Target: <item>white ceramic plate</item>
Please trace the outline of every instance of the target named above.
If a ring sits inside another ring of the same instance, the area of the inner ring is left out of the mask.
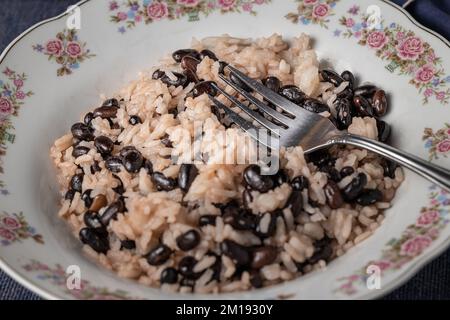
[[[153,299],[181,299],[187,296],[170,294],[121,279],[92,263],[81,254],[80,245],[69,233],[65,225],[56,217],[58,194],[48,153],[53,141],[64,133],[81,113],[98,103],[100,94],[111,94],[136,76],[138,71],[153,66],[161,56],[178,48],[188,46],[192,37],[199,38],[226,33],[243,37],[267,36],[275,32],[290,38],[302,32],[310,34],[323,62],[330,63],[339,71],[350,68],[362,81],[371,81],[390,92],[391,110],[386,120],[393,126],[394,145],[448,168],[450,148],[450,72],[449,43],[438,35],[416,23],[407,13],[387,1],[374,2],[383,17],[380,28],[369,31],[362,18],[373,1],[335,0],[209,0],[205,1],[187,0],[154,1],[138,0],[130,7],[125,0],[112,1],[88,0],[80,2],[82,28],[71,33],[66,29],[67,14],[35,25],[13,42],[0,57],[0,207],[0,266],[16,280],[45,298],[56,299],[125,299],[130,298]],[[445,249],[450,242],[450,195],[407,171],[405,183],[400,188],[392,209],[388,210],[386,220],[373,236],[330,264],[326,269],[280,285],[255,291],[211,296],[194,295],[189,298],[278,299],[313,299],[372,298],[385,294],[408,279],[426,263]],[[81,267],[82,290],[67,290],[65,268],[74,264]],[[370,290],[366,285],[366,267],[375,263],[382,269],[380,290]],[[65,43],[66,51],[60,49],[61,41]]]

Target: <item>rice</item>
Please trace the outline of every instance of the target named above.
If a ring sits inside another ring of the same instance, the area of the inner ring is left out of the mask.
[[[54,141],[50,154],[56,168],[62,197],[58,216],[66,221],[84,244],[84,252],[104,267],[114,271],[121,277],[133,279],[146,286],[161,287],[164,291],[210,293],[230,292],[273,285],[321,268],[371,235],[384,219],[384,210],[390,207],[396,190],[405,178],[400,167],[391,176],[385,176],[385,164],[381,158],[366,151],[350,147],[332,147],[318,160],[305,155],[300,146],[280,149],[280,173],[271,177],[270,188],[264,191],[253,186],[250,176],[260,177],[250,159],[258,153],[258,147],[219,110],[212,108],[207,94],[193,95],[196,85],[193,81],[177,86],[182,68],[169,57],[164,59],[159,67],[140,74],[138,78],[104,103],[107,108],[115,108],[112,116],[87,115],[66,134]],[[306,95],[329,107],[321,116],[337,117],[336,102],[351,84],[347,81],[334,85],[320,77],[318,57],[311,47],[309,37],[303,34],[288,42],[276,34],[269,37],[253,40],[224,36],[192,41],[192,48],[198,52],[207,49],[253,78],[277,77],[283,85],[295,85]],[[332,183],[344,195],[361,173],[368,180],[359,194],[376,189],[381,198],[366,204],[360,198],[343,201],[338,207],[330,205],[330,198],[323,190]],[[206,54],[197,65],[195,73],[200,80],[217,82],[228,94],[237,96],[236,91],[219,80],[221,63]],[[374,140],[379,137],[375,118],[354,116],[348,131]],[[250,118],[219,93],[216,98],[242,116]],[[331,171],[341,172],[343,168],[352,168],[351,174],[337,178],[332,176]],[[112,144],[99,145],[99,136]],[[301,185],[297,180],[301,178],[308,183]]]

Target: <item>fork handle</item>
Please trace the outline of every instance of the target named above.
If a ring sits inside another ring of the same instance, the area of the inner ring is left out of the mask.
[[[450,171],[444,168],[440,167],[411,154],[392,147],[383,143],[360,136],[351,134],[345,134],[332,138],[327,143],[332,145],[337,144],[351,145],[369,150],[397,163],[409,169],[434,183],[450,192]]]

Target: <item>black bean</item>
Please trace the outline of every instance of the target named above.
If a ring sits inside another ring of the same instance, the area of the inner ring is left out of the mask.
[[[356,203],[360,205],[365,206],[371,205],[382,200],[383,196],[382,192],[376,189],[372,189],[374,190],[366,190],[361,193],[356,199]]]
[[[91,204],[92,206],[93,198],[92,200],[91,195],[92,189],[86,189],[81,196],[81,200],[83,200],[86,208],[90,208]]]
[[[177,186],[177,182],[175,179],[166,177],[163,173],[158,172],[154,172],[152,175],[152,179],[153,183],[157,186],[158,191],[169,191],[174,190]]]
[[[289,181],[289,178],[286,172],[282,169],[281,169],[277,172],[278,173],[272,176],[272,177],[275,186],[280,186],[285,183]]]
[[[249,209],[249,207],[252,201],[253,201],[253,197],[251,193],[251,192],[252,191],[247,189],[243,191],[243,195],[242,196],[243,200],[243,204],[246,209]]]
[[[340,172],[341,178],[345,178],[344,177],[352,175],[355,171],[353,167],[347,166],[345,167],[343,167]]]
[[[94,110],[93,114],[94,118],[99,117],[103,119],[109,119],[114,118],[116,117],[118,108],[105,106],[103,106]]]
[[[322,172],[324,172],[327,174],[328,180],[334,181],[335,182],[339,182],[342,178],[339,171],[333,166],[324,166],[320,168],[321,173]]]
[[[288,85],[281,87],[279,90],[279,94],[281,95],[292,102],[295,103],[299,105],[307,98],[305,94],[298,87],[294,85]]]
[[[130,152],[134,152],[138,150],[133,146],[126,146],[121,149],[119,153],[119,157],[123,158],[124,157]]]
[[[349,87],[352,88],[354,87],[355,83],[355,78],[352,72],[351,72],[347,70],[341,73],[341,78],[346,81],[349,82]]]
[[[366,98],[360,95],[355,95],[353,101],[357,114],[362,117],[368,117],[366,116],[373,117],[374,115],[372,106],[370,103]]]
[[[193,270],[198,261],[193,257],[191,256],[185,256],[185,257],[181,259],[178,265],[178,270],[180,274],[188,279],[195,280],[199,278],[201,274],[202,273],[195,273]]]
[[[216,280],[216,281],[220,281],[221,270],[222,268],[222,263],[220,257],[216,254],[212,252],[208,252],[207,255],[210,256],[214,256],[216,259],[215,263],[211,266],[212,271],[213,269],[213,274],[211,278],[211,281]]]
[[[249,87],[233,73],[231,71],[230,75],[230,79],[232,83],[233,83],[242,89],[248,92],[252,91],[250,87]]]
[[[139,116],[135,115],[131,116],[129,120],[129,124],[133,125],[134,126],[138,124],[141,124],[142,122],[141,118]]]
[[[201,59],[200,55],[197,50],[191,49],[182,49],[175,51],[172,55],[173,59],[178,63],[180,63],[185,56],[191,56],[198,59]]]
[[[89,126],[91,125],[91,122],[94,118],[94,116],[92,112],[88,112],[85,116],[83,121],[85,122],[83,123]]]
[[[90,228],[84,228],[80,230],[79,235],[81,241],[85,244],[90,246],[95,252],[106,254],[106,253],[109,249],[109,243],[108,239],[104,235],[97,232],[96,229]]]
[[[152,79],[157,80],[162,78],[165,74],[165,72],[161,70],[157,69],[159,70],[154,71],[154,73],[152,75]]]
[[[69,200],[72,201],[76,192],[77,191],[75,191],[71,189],[69,189],[65,194],[65,200]]]
[[[352,117],[351,110],[352,106],[350,101],[345,98],[340,99],[336,100],[335,104],[336,112],[336,117],[338,126],[337,126],[339,130],[344,130],[348,128],[352,122]]]
[[[281,82],[277,77],[271,76],[269,77],[268,77],[262,81],[265,86],[271,90],[278,93],[280,90],[281,86]]]
[[[287,208],[288,206],[291,210],[291,211],[294,216],[295,217],[299,216],[302,211],[303,207],[303,199],[302,192],[294,189],[288,199],[287,204]]]
[[[182,73],[186,76],[187,80],[186,84],[191,83],[191,82],[196,83],[200,82],[200,80],[196,73],[194,71],[190,70],[186,70]],[[178,109],[174,109],[172,110],[176,110]]]
[[[391,127],[385,121],[378,119],[376,119],[376,123],[378,131],[378,140],[382,142],[387,142],[391,134]]]
[[[321,70],[320,73],[324,81],[331,83],[336,87],[340,85],[344,80],[340,75],[335,72],[331,70]]]
[[[218,59],[214,52],[210,51],[212,50],[205,49],[201,51],[200,54],[201,59],[205,59],[203,58],[208,57],[211,59],[215,61],[218,61]]]
[[[346,99],[350,101],[353,101],[354,93],[352,88],[348,87],[344,89],[344,90],[337,94],[337,98],[340,99]],[[351,108],[350,110],[353,116],[354,110],[354,108]]]
[[[197,67],[200,63],[201,61],[193,57],[188,55],[189,56],[185,56],[182,58],[180,66],[185,70],[188,70],[195,73],[197,69]]]
[[[244,211],[239,210],[241,211],[233,212],[229,211],[224,214],[223,216],[223,220],[225,224],[230,224],[234,229],[239,230],[245,231],[246,230],[251,230],[255,229],[255,216]]]
[[[259,247],[252,250],[252,258],[251,267],[255,269],[259,269],[267,265],[274,263],[278,255],[277,248],[273,246],[265,246],[263,247]]]
[[[291,182],[291,186],[294,190],[301,191],[305,189],[309,188],[309,181],[307,177],[303,176],[296,176]]]
[[[329,106],[315,99],[311,98],[306,98],[300,105],[300,106],[308,111],[316,113],[320,113],[328,111],[329,112],[330,111]]]
[[[91,174],[95,174],[96,172],[100,172],[101,170],[100,165],[99,167],[99,163],[96,159],[93,164],[92,164],[90,169],[91,173]]]
[[[95,138],[94,143],[95,146],[98,152],[103,155],[107,155],[111,154],[114,148],[114,143],[109,137],[103,136],[99,136]]]
[[[396,163],[387,159],[383,159],[381,162],[381,164],[383,168],[385,177],[389,177],[392,179],[396,178],[395,177],[395,172],[398,166]]]
[[[98,214],[95,212],[89,210],[87,211],[86,211],[83,217],[83,220],[86,226],[93,229],[102,228],[103,226],[100,221]]]
[[[257,221],[255,230],[255,234],[261,238],[268,238],[274,235],[276,230],[276,222],[277,216],[274,214],[270,213],[266,213],[259,216]],[[266,223],[266,220],[269,220],[268,225],[263,228],[262,227],[262,222]]]
[[[360,195],[364,188],[367,183],[367,177],[364,173],[360,173],[346,186],[345,186],[342,192],[343,196],[346,201],[352,201],[358,197]]]
[[[168,76],[165,74],[160,80],[165,84],[168,86],[176,86],[174,87],[183,86],[183,87],[188,83],[188,79],[186,75],[176,72],[172,72],[173,74],[176,78],[177,79],[173,80]]]
[[[372,85],[368,84],[370,85],[363,85],[355,89],[354,92],[355,96],[357,95],[362,96],[366,98],[372,98],[373,94],[376,92],[377,88],[376,86]]]
[[[253,287],[258,289],[259,288],[263,287],[263,280],[259,272],[252,272],[251,275],[250,279],[250,283]]]
[[[125,191],[122,180],[117,175],[113,174],[112,173],[113,178],[117,180],[118,182],[117,187],[111,189],[115,192],[120,195],[122,195]]]
[[[121,241],[121,249],[132,250],[134,250],[136,248],[136,244],[134,240],[130,240],[129,239]]]
[[[112,172],[117,173],[121,171],[122,167],[122,159],[119,157],[115,156],[111,156],[106,159],[105,164],[106,168]]]
[[[328,165],[333,165],[334,167],[334,163],[331,161],[333,160],[331,156],[326,149],[321,149],[307,154],[306,160],[307,158],[307,162],[311,162],[319,168]]]
[[[220,74],[224,74],[224,70],[228,65],[228,63],[224,61],[220,61],[219,64],[219,68],[218,73]]]
[[[220,244],[221,252],[233,260],[233,262],[237,264],[237,265],[244,266],[249,265],[251,262],[251,257],[249,252],[247,248],[231,240],[226,239],[228,240],[225,240]]]
[[[151,161],[149,160],[145,160],[144,163],[143,168],[144,166],[144,168],[147,172],[147,174],[151,175],[153,172],[153,165]]]
[[[213,215],[202,215],[204,216],[200,216],[198,224],[201,227],[209,225],[211,225],[215,226],[216,224],[216,222],[217,216]]]
[[[89,147],[81,146],[77,146],[73,148],[72,155],[75,158],[77,158],[86,154],[90,151],[90,149]]]
[[[85,174],[79,173],[81,174],[76,174],[71,178],[70,185],[70,189],[81,193],[82,191],[82,186],[84,175]]]
[[[161,143],[166,147],[169,148],[173,148],[173,145],[168,134],[167,134],[161,139]]]
[[[213,85],[211,84],[216,84],[215,82],[211,81],[204,81],[197,83],[193,89],[192,90],[192,94],[194,98],[199,96],[203,94],[207,94],[212,96],[216,96],[217,95],[217,91]]]
[[[106,107],[119,108],[120,106],[120,104],[118,100],[114,98],[110,99],[108,99],[103,102],[102,107]]]
[[[330,180],[326,185],[324,189],[324,191],[326,198],[328,206],[332,209],[337,209],[341,207],[344,203],[344,201],[340,190],[338,186],[334,181]]]
[[[267,176],[261,175],[261,170],[259,166],[255,165],[251,165],[245,169],[244,173],[244,177],[245,181],[251,188],[256,190],[262,193],[268,192],[269,190],[273,189],[274,185],[274,183],[270,176]]]
[[[188,192],[189,189],[191,185],[197,176],[198,174],[198,170],[195,165],[191,164],[182,164],[179,171],[178,178],[178,185],[184,192]]]
[[[75,123],[71,128],[71,132],[74,138],[75,138],[82,141],[91,141],[95,138],[94,137],[93,129],[83,123]]]
[[[153,266],[158,266],[164,264],[170,257],[172,253],[171,249],[165,245],[164,244],[160,244],[154,248],[147,254],[146,258],[148,263]]]
[[[176,242],[178,247],[183,251],[188,251],[193,249],[199,245],[200,241],[200,236],[199,232],[193,229],[182,234],[176,238]]]
[[[161,284],[173,284],[177,283],[178,279],[178,273],[176,269],[170,267],[165,269],[161,272],[160,281]]]
[[[308,263],[310,264],[314,264],[322,260],[328,262],[333,253],[333,250],[331,246],[329,245],[324,246],[316,247],[313,255],[308,259]]]
[[[122,163],[126,170],[131,173],[138,173],[141,168],[144,162],[143,156],[142,155],[139,151],[135,150],[127,152],[123,157],[122,162]]]
[[[387,99],[386,94],[384,90],[377,90],[374,94],[372,100],[372,102],[373,110],[376,116],[380,117],[385,115],[387,111]]]
[[[108,226],[111,220],[116,220],[119,213],[123,212],[124,210],[124,205],[122,201],[118,200],[107,207],[106,209],[100,217],[100,220],[103,226]]]

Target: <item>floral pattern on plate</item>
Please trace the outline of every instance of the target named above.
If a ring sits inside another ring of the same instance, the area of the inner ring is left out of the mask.
[[[344,29],[334,29],[334,37],[355,38],[359,45],[366,46],[375,52],[377,57],[390,63],[386,67],[391,73],[396,72],[400,75],[405,75],[411,78],[409,83],[417,88],[419,92],[422,96],[423,104],[426,104],[433,98],[442,104],[448,104],[450,100],[450,75],[447,75],[442,65],[442,58],[436,56],[434,49],[426,42],[419,37],[412,31],[408,30],[394,22],[387,24],[383,21],[376,25],[372,26],[367,15],[360,14],[360,6],[354,5],[347,12],[348,14],[340,18],[339,23]]]
[[[285,17],[295,23],[301,22],[303,25],[316,24],[320,25],[320,26],[328,29],[329,17],[334,15],[333,10],[336,4],[340,0],[295,0],[299,3],[296,13],[290,12]]]
[[[124,300],[135,299],[126,292],[121,290],[112,291],[106,288],[94,286],[87,280],[80,280],[80,289],[75,289],[69,290],[67,287],[67,274],[61,265],[57,264],[52,268],[36,260],[31,260],[29,263],[22,266],[26,271],[35,273],[38,279],[44,281],[48,281],[58,287],[64,288],[66,292],[74,297],[74,298],[82,300]]]
[[[12,116],[18,116],[19,108],[23,105],[26,98],[31,96],[34,92],[25,90],[24,87],[27,77],[24,73],[20,74],[6,67],[2,74],[7,77],[3,80],[0,76],[0,174],[4,173],[2,166],[2,158],[6,153],[6,142],[14,143],[15,135],[11,132],[14,128],[12,124]],[[0,194],[6,195],[8,192],[5,188],[4,182],[0,180]]]
[[[440,236],[441,230],[445,228],[450,221],[450,193],[435,186],[430,187],[429,202],[428,206],[422,208],[420,214],[415,223],[407,227],[399,238],[391,239],[387,244],[380,258],[370,262],[367,265],[351,275],[338,279],[339,282],[344,282],[334,291],[348,295],[352,295],[358,292],[358,285],[366,284],[367,280],[370,275],[366,271],[369,266],[377,266],[381,272],[381,276],[390,271],[397,270],[410,261],[421,254],[426,249]]]
[[[231,12],[247,12],[253,15],[256,15],[255,6],[268,3],[272,0],[167,0],[163,1],[137,0],[124,0],[120,1],[111,1],[109,4],[109,9],[113,14],[110,18],[111,21],[120,25],[118,31],[123,34],[129,29],[131,29],[142,22],[146,24],[165,19],[173,20],[187,17],[189,21],[199,21],[201,12],[206,16],[215,11],[219,11],[223,14]]]
[[[57,71],[58,76],[70,75],[77,69],[79,69],[81,63],[88,59],[96,56],[89,51],[91,50],[86,48],[86,43],[80,41],[76,30],[69,30],[65,29],[64,31],[58,33],[55,38],[49,40],[43,45],[39,44],[33,45],[33,49],[38,52],[47,55],[50,61],[54,61],[60,66]]]
[[[446,123],[444,128],[440,129],[435,132],[430,128],[426,128],[424,131],[423,139],[425,142],[425,147],[428,151],[429,155],[429,160],[437,160],[440,156],[447,157],[450,150],[450,123]]]
[[[5,212],[0,213],[0,246],[7,246],[13,243],[20,242],[23,240],[31,238],[35,241],[40,244],[44,244],[43,237],[37,233],[35,229],[29,225],[24,216],[23,213],[15,214],[17,213],[9,214]]]

